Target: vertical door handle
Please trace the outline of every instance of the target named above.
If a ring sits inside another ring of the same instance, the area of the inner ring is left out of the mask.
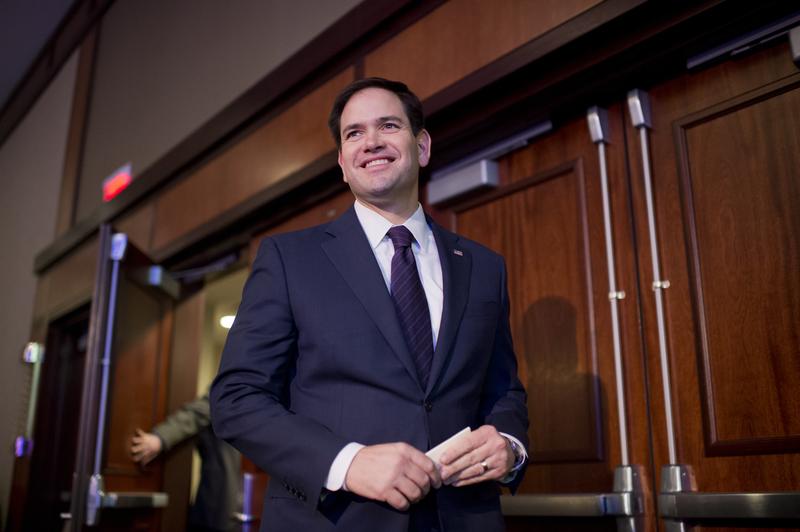
[[[609,515],[617,515],[617,530],[621,532],[635,532],[642,529],[643,525],[641,518],[641,500],[639,496],[638,482],[633,482],[635,466],[630,466],[628,446],[627,417],[626,410],[627,400],[625,395],[618,308],[619,302],[625,298],[625,292],[618,288],[616,278],[615,252],[606,155],[606,146],[610,141],[607,110],[594,106],[587,111],[587,121],[592,142],[597,145],[601,183],[602,202],[604,219],[604,229],[609,291],[608,296],[611,313],[613,348],[621,456],[621,465],[615,469],[615,495],[603,494],[601,496]],[[611,513],[620,503],[626,512]],[[633,499],[639,503],[636,507],[630,506]]]
[[[101,361],[101,378],[93,472],[90,482],[86,511],[86,524],[92,526],[97,524],[99,517],[99,511],[103,506],[103,496],[102,462],[104,446],[105,424],[106,423],[111,363],[111,353],[113,342],[117,292],[119,281],[120,263],[124,259],[128,246],[128,237],[123,233],[117,233],[112,236],[109,257],[111,264],[111,274],[108,299],[105,334]]]
[[[42,344],[35,342],[29,342],[25,347],[23,353],[23,362],[27,363],[32,365],[32,369],[28,402],[28,406],[24,433],[16,437],[14,449],[16,457],[30,456],[33,445],[33,436],[38,396],[38,390],[41,377],[41,365],[43,361],[45,349]]]
[[[609,290],[609,298],[611,313],[614,361],[615,367],[615,374],[622,466],[629,466],[627,424],[626,413],[626,398],[624,390],[618,308],[619,301],[625,298],[625,292],[618,289],[616,281],[615,251],[614,247],[610,200],[608,188],[608,176],[606,158],[606,145],[609,141],[609,134],[607,110],[594,106],[587,111],[587,119],[591,140],[597,145],[601,183],[608,276]]]
[[[667,433],[667,439],[670,464],[677,464],[673,414],[672,407],[670,370],[669,366],[663,298],[663,293],[670,285],[669,281],[662,278],[660,267],[660,256],[657,235],[657,230],[652,185],[650,156],[648,144],[648,129],[651,125],[649,98],[645,92],[635,88],[629,92],[627,98],[628,106],[633,126],[639,131],[643,178],[650,245],[651,264],[653,280],[651,285],[654,292],[663,390]]]
[[[253,512],[253,505],[254,489],[255,475],[251,473],[246,472],[242,474],[242,505],[241,512],[236,512],[233,514],[233,518],[236,522],[243,523],[250,523],[256,521],[258,517]]]

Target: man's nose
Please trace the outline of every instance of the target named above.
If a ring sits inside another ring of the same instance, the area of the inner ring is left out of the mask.
[[[377,129],[370,129],[365,132],[365,140],[364,144],[365,150],[370,151],[382,147],[383,144],[379,133]]]

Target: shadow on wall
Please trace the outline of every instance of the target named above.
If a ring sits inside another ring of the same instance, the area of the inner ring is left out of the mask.
[[[574,306],[566,299],[559,297],[545,297],[534,302],[527,310],[523,318],[522,351],[526,359],[528,371],[527,380],[529,418],[531,419],[531,463],[554,462],[595,461],[604,459],[602,423],[602,385],[595,373],[593,353],[579,353],[576,325],[576,312]]]

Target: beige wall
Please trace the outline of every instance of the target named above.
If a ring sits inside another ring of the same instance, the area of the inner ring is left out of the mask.
[[[142,0],[114,3],[102,22],[77,209],[77,221],[91,213],[101,202],[100,186],[103,179],[126,162],[132,162],[135,174],[145,169],[271,71],[356,5],[361,0],[238,0],[234,2],[220,2],[216,0],[178,0],[174,1]]]
[[[36,281],[33,271],[34,256],[53,240],[56,220],[57,201],[62,173],[67,133],[77,65],[77,54],[74,54],[17,128],[0,148],[0,292],[3,301],[0,307],[0,502],[4,519],[7,514],[13,458],[12,450],[14,437],[22,431],[30,371],[21,361],[21,350],[28,339],[31,323]]]

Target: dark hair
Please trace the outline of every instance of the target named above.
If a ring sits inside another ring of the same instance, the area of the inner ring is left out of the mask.
[[[415,136],[424,128],[424,116],[420,100],[404,83],[377,77],[371,77],[354,81],[342,90],[335,100],[328,121],[328,126],[338,149],[341,150],[341,116],[345,106],[351,97],[360,91],[370,88],[379,88],[392,92],[400,99],[411,126],[412,132]]]

